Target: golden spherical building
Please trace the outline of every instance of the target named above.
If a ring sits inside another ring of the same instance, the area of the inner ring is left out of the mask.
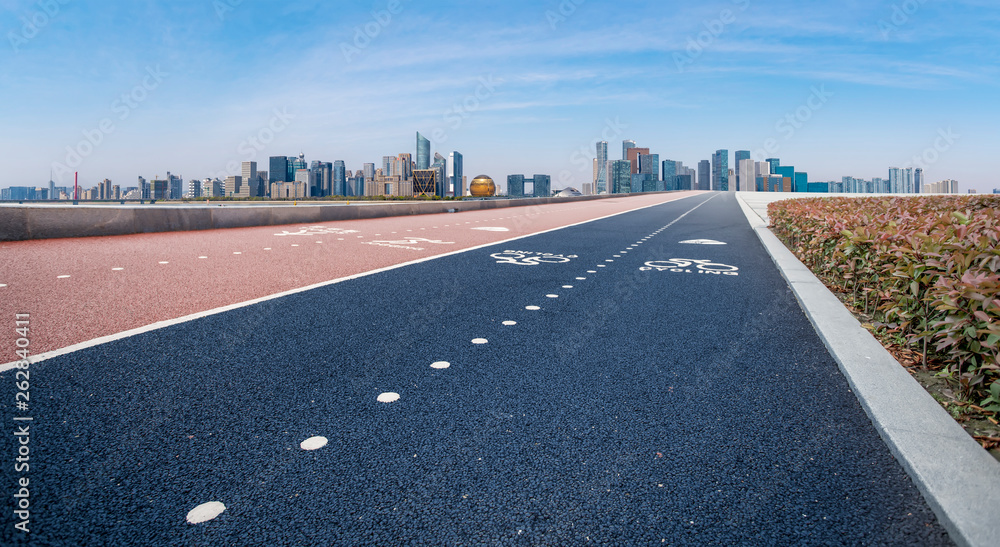
[[[483,198],[486,197],[493,197],[496,192],[496,186],[493,180],[489,176],[481,175],[475,178],[470,185],[470,192],[473,197]]]

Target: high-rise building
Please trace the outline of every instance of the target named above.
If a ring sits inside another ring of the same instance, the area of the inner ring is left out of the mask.
[[[257,178],[257,163],[253,161],[242,162],[241,177],[243,184],[247,186],[247,190],[245,193],[250,197],[257,197],[261,196]]]
[[[382,161],[383,164],[382,167],[383,176],[388,177],[394,175],[393,170],[393,166],[395,159],[393,156],[383,156]]]
[[[552,197],[551,186],[551,177],[547,175],[535,174],[533,178],[533,191],[534,197]]]
[[[269,158],[269,178],[268,183],[280,182],[284,182],[288,180],[287,176],[288,168],[288,159],[284,156],[273,156]]]
[[[108,179],[104,179],[99,185],[99,195],[98,199],[105,200],[109,200],[114,199],[112,195],[112,181]]]
[[[186,197],[194,199],[202,197],[202,181],[197,179],[192,179],[188,181],[188,191]]]
[[[339,196],[347,196],[346,181],[346,171],[345,162],[342,160],[336,160],[333,164],[333,174],[332,195]]]
[[[914,171],[914,184],[913,182],[914,191],[918,193],[921,192],[924,185],[924,174],[922,168],[915,168]]]
[[[636,147],[636,142],[632,140],[623,140],[623,150],[622,159],[625,160],[629,159],[628,153],[628,149]]]
[[[747,192],[751,192],[756,190],[756,169],[754,161],[750,158],[740,159],[737,165],[737,183],[738,191]]]
[[[508,197],[524,197],[524,189],[525,177],[522,175],[508,175],[507,180],[507,193]]]
[[[430,168],[430,141],[422,136],[418,131],[416,134],[416,169],[426,169]]]
[[[663,160],[661,163],[662,171],[661,169],[662,178],[664,182],[664,189],[667,191],[673,191],[677,190],[676,185],[676,179],[677,171],[676,162],[669,160]]]
[[[701,160],[698,165],[697,184],[697,190],[707,191],[711,190],[711,162],[708,160]]]
[[[638,155],[639,170],[639,174],[643,175],[642,190],[644,192],[662,191],[663,190],[660,186],[660,162],[658,154],[647,154]]]
[[[407,153],[400,153],[395,160],[392,172],[392,176],[399,177],[401,183],[409,183],[412,177],[413,164],[411,154]],[[404,195],[403,193],[396,195]]]
[[[436,195],[442,198],[448,195],[448,183],[446,178],[447,168],[447,161],[441,154],[436,152],[434,155],[434,161],[431,167],[436,173],[435,186],[436,184]]]
[[[607,171],[608,155],[608,141],[601,141],[596,143],[596,150],[597,174],[594,181],[597,194],[603,193],[607,191],[607,187],[608,175]]]
[[[169,180],[150,180],[150,199],[155,200],[164,200],[169,199]]]
[[[609,175],[610,179],[609,183],[611,187],[611,194],[631,193],[631,163],[627,160],[616,160],[611,163],[611,169]]]
[[[729,182],[728,150],[724,149],[719,149],[712,157],[712,189],[718,191],[730,191]]]
[[[734,153],[734,165],[736,173],[735,188],[738,191],[745,190],[742,185],[743,181],[739,168],[740,162],[751,158],[750,152],[745,150],[739,150]]]
[[[627,159],[630,163],[631,174],[637,174],[640,172],[639,167],[639,157],[643,155],[647,155],[650,153],[648,148],[631,147],[627,151]]]
[[[457,197],[461,197],[465,195],[463,155],[456,151],[450,152],[450,160],[448,163],[448,181],[453,196]]]
[[[776,158],[769,158],[765,160],[769,165],[769,172],[776,175],[778,167],[780,167],[780,160]]]
[[[374,180],[375,174],[375,163],[363,163],[363,176],[366,183]]]

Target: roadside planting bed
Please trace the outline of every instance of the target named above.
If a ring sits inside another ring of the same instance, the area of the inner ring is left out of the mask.
[[[942,196],[796,199],[770,203],[768,209],[772,231],[827,285],[967,430],[1000,460],[1000,320],[1000,196]]]

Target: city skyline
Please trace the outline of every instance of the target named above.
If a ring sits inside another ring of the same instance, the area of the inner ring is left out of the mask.
[[[851,2],[838,6],[803,6],[789,2],[724,1],[701,5],[640,3],[622,11],[583,1],[472,6],[447,3],[424,6],[406,1],[332,8],[313,1],[289,5],[232,1],[138,4],[55,1],[51,4],[0,2],[4,32],[2,82],[8,101],[1,107],[11,129],[4,134],[0,187],[47,185],[50,169],[58,186],[72,184],[72,170],[91,184],[108,178],[124,188],[140,177],[171,171],[188,179],[240,175],[243,160],[265,165],[270,156],[302,154],[325,161],[344,160],[351,171],[400,151],[416,155],[414,129],[429,139],[431,153],[463,152],[466,175],[488,174],[499,182],[514,173],[549,173],[554,189],[591,183],[596,142],[633,140],[664,157],[696,166],[718,149],[750,151],[752,159],[787,158],[817,181],[886,177],[888,167],[922,167],[927,183],[953,179],[983,194],[1000,185],[987,161],[999,140],[989,121],[998,80],[998,11],[984,2]],[[134,24],[117,24],[126,15]]]

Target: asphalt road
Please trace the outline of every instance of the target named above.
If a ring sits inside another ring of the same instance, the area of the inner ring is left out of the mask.
[[[44,545],[499,545],[735,545],[936,545],[950,542],[921,495],[885,447],[730,194],[697,196],[503,244],[447,256],[198,319],[53,358],[31,367],[31,544]],[[201,524],[188,523],[189,511],[214,500],[226,511]],[[2,545],[23,539],[9,518],[0,534]],[[303,450],[300,443],[318,435],[329,439],[319,450]],[[5,462],[1,481],[12,486],[20,476]],[[13,372],[0,374],[5,393],[12,394]],[[12,462],[17,448],[11,441],[2,450]],[[726,245],[679,243],[703,238]],[[13,498],[5,495],[5,514],[11,515]]]

